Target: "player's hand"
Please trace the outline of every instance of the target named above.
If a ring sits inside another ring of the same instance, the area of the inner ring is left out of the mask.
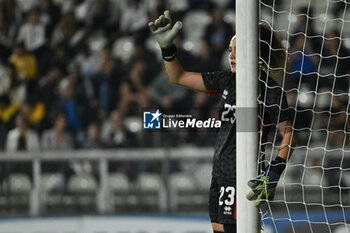
[[[163,15],[161,15],[158,19],[153,22],[150,22],[148,25],[152,33],[157,41],[159,45],[162,49],[170,47],[172,45],[174,38],[175,38],[182,27],[182,23],[179,21],[176,22],[173,27],[171,27],[172,21],[170,15],[170,11],[166,10]]]
[[[267,200],[272,200],[274,197],[275,192],[278,181],[280,177],[275,171],[270,171],[265,175],[261,175],[257,177],[254,179],[248,181],[248,186],[253,189],[246,196],[247,199],[251,201],[256,200],[255,206],[258,208]]]

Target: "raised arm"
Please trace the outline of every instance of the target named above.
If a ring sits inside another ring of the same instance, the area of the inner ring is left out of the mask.
[[[169,11],[165,11],[158,19],[153,22],[150,22],[149,25],[151,31],[158,43],[162,51],[162,54],[166,71],[171,81],[172,82],[179,85],[198,91],[206,92],[201,73],[186,72],[183,68],[176,57],[176,47],[173,43],[174,38],[175,38],[182,27],[182,23],[179,21],[175,23],[173,27],[171,27],[172,22]]]

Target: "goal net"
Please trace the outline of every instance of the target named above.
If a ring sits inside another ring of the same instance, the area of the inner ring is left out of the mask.
[[[348,121],[349,105],[350,57],[350,0],[259,0],[259,19],[260,23],[268,24],[281,39],[286,50],[288,59],[285,63],[283,75],[276,76],[276,80],[284,91],[293,114],[293,127],[297,142],[292,156],[280,180],[274,200],[267,203],[260,210],[264,232],[295,232],[309,233],[334,232],[341,233],[350,232],[350,176],[350,122]],[[258,163],[268,164],[276,155],[281,138],[277,134],[278,129],[276,125],[263,124],[270,129],[266,140],[261,140],[261,151]],[[268,65],[267,74],[273,74],[274,68]]]

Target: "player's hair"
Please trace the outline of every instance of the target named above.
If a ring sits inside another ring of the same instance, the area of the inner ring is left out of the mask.
[[[284,47],[279,37],[276,33],[272,31],[271,27],[266,24],[259,24],[260,38],[259,42],[260,56],[260,63],[261,69],[267,72],[268,68],[270,68],[269,72],[270,76],[274,77],[275,76],[279,76],[283,75],[284,70],[287,57],[286,49]]]

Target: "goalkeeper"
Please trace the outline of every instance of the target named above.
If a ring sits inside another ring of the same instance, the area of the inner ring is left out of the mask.
[[[172,23],[169,11],[165,11],[156,21],[148,23],[150,28],[162,51],[162,54],[166,71],[171,81],[176,84],[201,92],[206,92],[210,95],[223,95],[219,105],[219,115],[222,122],[221,127],[217,135],[213,163],[212,178],[209,196],[209,212],[214,232],[227,232],[231,233],[236,232],[235,190],[236,186],[236,144],[235,104],[236,54],[236,40],[235,35],[231,40],[229,47],[229,60],[231,67],[231,72],[227,71],[214,72],[210,73],[198,73],[188,72],[184,70],[176,57],[176,47],[172,42],[182,27],[181,21],[176,22],[172,27]],[[291,114],[287,111],[280,111],[280,109],[287,109],[288,107],[285,95],[282,93],[281,88],[264,88],[278,85],[273,80],[266,75],[267,61],[271,52],[270,66],[274,68],[283,67],[286,57],[285,51],[279,39],[271,31],[268,26],[260,25],[261,39],[266,41],[260,44],[260,53],[262,57],[261,74],[261,78],[266,83],[260,83],[260,94],[262,100],[266,106],[273,106],[265,108],[265,114],[270,117],[269,122],[278,125],[278,130],[282,137],[282,141],[276,157],[270,164],[264,175],[259,176],[248,183],[253,189],[246,197],[250,200],[257,200],[256,204],[257,208],[264,200],[273,198],[274,193],[278,180],[286,165],[287,157],[291,154],[291,150],[294,140],[291,124]],[[271,35],[273,35],[272,46],[275,50],[270,51],[269,46]],[[274,75],[279,76],[278,71]]]

